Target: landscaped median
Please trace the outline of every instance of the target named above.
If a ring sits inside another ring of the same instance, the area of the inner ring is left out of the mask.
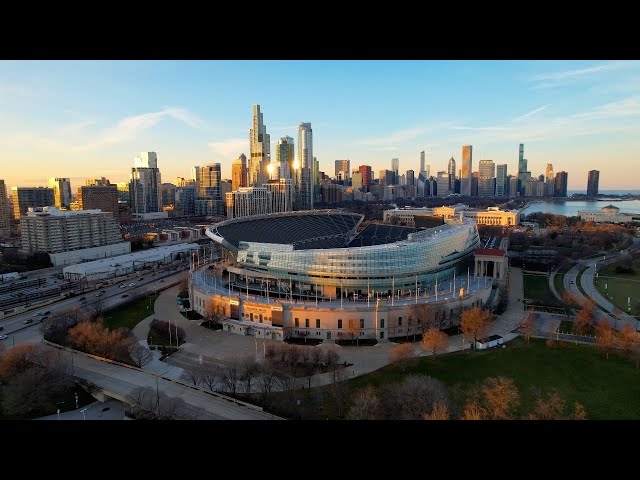
[[[598,277],[595,282],[596,287],[603,297],[607,299],[622,310],[634,316],[640,316],[640,268],[636,267],[638,260],[625,258],[618,262],[613,263],[603,268],[598,271]]]

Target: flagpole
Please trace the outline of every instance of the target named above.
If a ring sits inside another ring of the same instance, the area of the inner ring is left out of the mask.
[[[438,290],[437,292],[438,286],[438,273],[436,273],[435,291],[435,300],[437,303],[438,299]]]

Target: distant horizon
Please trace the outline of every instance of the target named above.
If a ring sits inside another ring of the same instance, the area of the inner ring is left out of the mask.
[[[313,151],[326,175],[334,176],[334,160],[350,159],[352,171],[362,164],[370,165],[376,177],[381,169],[391,169],[391,158],[399,158],[400,175],[411,169],[418,173],[420,152],[424,150],[433,175],[445,170],[452,155],[460,169],[462,144],[473,144],[473,171],[477,171],[480,159],[492,159],[496,165],[507,163],[509,174],[517,174],[518,146],[523,142],[532,178],[544,173],[547,162],[552,164],[554,172],[568,171],[568,190],[586,190],[588,170],[600,170],[600,190],[631,190],[640,185],[640,170],[630,168],[640,147],[640,61],[240,61],[0,61],[0,138],[3,166],[0,177],[9,186],[45,186],[49,177],[71,178],[73,190],[88,178],[105,177],[114,183],[128,181],[134,157],[142,151],[156,151],[163,182],[172,183],[175,177],[189,178],[192,166],[221,162],[223,179],[231,179],[231,164],[242,152],[250,158],[249,137],[252,104],[260,104],[270,141],[273,161],[278,138],[292,136],[297,153],[298,124],[310,121],[313,131]]]

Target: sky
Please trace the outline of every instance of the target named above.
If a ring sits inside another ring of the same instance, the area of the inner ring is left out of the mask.
[[[88,178],[105,176],[113,182],[127,181],[136,155],[143,151],[156,151],[163,182],[171,182],[178,176],[189,178],[192,166],[221,162],[223,178],[231,178],[231,162],[242,152],[248,157],[252,104],[260,104],[275,161],[275,145],[280,136],[292,136],[297,147],[297,125],[302,122],[312,122],[313,149],[323,171],[333,177],[335,159],[350,159],[352,170],[363,164],[371,165],[377,178],[379,169],[391,169],[391,158],[399,157],[400,173],[419,170],[419,152],[425,149],[432,176],[445,169],[452,155],[460,168],[462,144],[473,144],[473,171],[482,158],[508,164],[508,173],[517,174],[518,143],[524,143],[528,167],[534,177],[544,173],[547,162],[553,164],[554,171],[567,170],[570,190],[585,190],[588,170],[600,169],[600,189],[640,189],[640,168],[634,168],[640,149],[640,61],[319,61],[0,61],[0,177],[9,186],[45,186],[48,177],[70,177],[73,191]]]

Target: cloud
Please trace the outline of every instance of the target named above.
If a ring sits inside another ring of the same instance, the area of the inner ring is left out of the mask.
[[[445,128],[451,128],[451,123],[441,123],[439,124],[419,125],[414,127],[410,127],[405,129],[396,131],[386,136],[370,137],[362,139],[357,142],[362,145],[378,147],[387,147],[398,148],[397,145],[406,141],[414,139],[428,132]]]
[[[600,64],[589,67],[577,69],[545,73],[535,75],[529,80],[536,82],[541,82],[536,85],[536,88],[544,88],[558,86],[569,81],[588,77],[598,73],[621,69],[640,65],[640,63],[633,61],[614,61]]]
[[[572,115],[572,118],[581,119],[602,119],[620,117],[636,116],[640,115],[640,96],[632,96],[622,100],[605,104],[589,111]]]
[[[143,132],[155,126],[162,120],[166,118],[172,118],[181,122],[193,128],[199,129],[205,127],[205,122],[194,114],[182,108],[176,108],[168,107],[160,111],[145,113],[126,117],[116,123],[116,125],[105,130],[94,139],[86,144],[74,147],[75,150],[86,150],[97,147],[119,143],[135,138]]]
[[[533,116],[541,112],[551,105],[550,104],[546,104],[525,114],[515,118],[512,122],[518,122],[524,120]]]
[[[212,150],[221,156],[228,158],[235,158],[242,153],[249,154],[249,142],[248,138],[232,138],[230,139],[213,142],[209,142],[208,145]]]
[[[88,127],[97,123],[97,120],[93,119],[88,119],[77,122],[65,125],[57,129],[57,132],[62,135],[72,135],[77,134]]]

